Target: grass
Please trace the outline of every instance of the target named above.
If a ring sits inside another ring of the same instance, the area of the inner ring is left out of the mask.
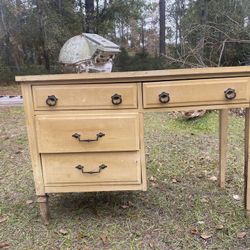
[[[127,192],[56,194],[50,195],[50,209],[52,217],[51,224],[47,227],[42,224],[37,207],[28,148],[22,108],[1,108],[0,113],[0,215],[7,220],[0,222],[0,243],[8,243],[10,249],[104,249],[240,249],[250,249],[250,226],[244,217],[243,202],[243,148],[244,118],[230,115],[229,144],[228,163],[226,189],[219,189],[215,182],[208,179],[217,174],[218,150],[218,112],[210,112],[200,119],[187,121],[177,114],[157,113],[145,114],[145,135],[148,182],[148,192]],[[201,239],[200,234],[213,235],[207,240]],[[241,239],[236,235],[242,232],[246,232],[246,236]],[[240,195],[240,202],[233,198],[234,194]],[[60,233],[62,229],[66,230],[65,234]],[[222,225],[223,229],[216,229]]]

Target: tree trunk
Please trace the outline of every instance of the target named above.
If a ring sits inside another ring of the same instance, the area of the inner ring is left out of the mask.
[[[18,58],[15,43],[13,46],[13,42],[15,42],[15,38],[11,35],[9,27],[7,22],[6,21],[4,6],[2,2],[0,0],[0,12],[1,24],[4,34],[4,38],[5,44],[4,42],[5,50],[5,55],[7,63],[10,66],[12,62],[11,61],[10,59],[12,58],[14,63],[17,70],[18,71],[20,71],[20,67]]]
[[[62,8],[63,10],[62,4],[62,0],[58,0],[58,8],[60,13],[62,14]]]
[[[94,22],[93,24],[94,20],[94,0],[85,0],[85,4],[86,18],[86,32],[89,33],[94,33]]]
[[[135,48],[136,48],[137,32],[136,30],[137,26],[137,21],[133,18],[131,18],[130,23],[130,47],[134,49]]]
[[[184,47],[183,44],[183,37],[182,30],[183,26],[182,22],[185,12],[185,1],[183,0],[180,1],[180,7],[179,5],[180,10],[179,13],[179,34],[180,50],[182,56],[183,54]]]
[[[144,21],[142,18],[141,23],[141,41],[143,53],[145,50],[145,38],[144,25]]]
[[[160,55],[164,55],[166,54],[165,41],[165,13],[166,5],[165,0],[159,0],[159,6],[160,22],[159,20],[160,28],[160,34],[159,41],[160,39],[159,49],[159,53]]]
[[[178,36],[179,34],[178,29],[179,31],[178,17],[177,12],[175,15],[175,47],[177,52],[178,50]]]
[[[79,0],[78,3],[80,10],[81,24],[82,28],[82,32],[85,32],[85,19],[83,11],[83,4],[82,0]]]
[[[200,53],[202,59],[204,56],[205,42],[206,28],[205,26],[207,22],[207,0],[203,0],[202,3],[200,14],[200,21],[202,28],[200,41],[201,55]]]
[[[100,15],[99,10],[99,0],[96,0],[96,24],[95,33],[97,33],[98,35],[99,31],[99,13]]]
[[[44,61],[46,70],[49,71],[50,71],[50,64],[49,55],[48,51],[46,47],[46,34],[45,30],[44,15],[44,10],[45,6],[43,5],[43,1],[41,0],[37,0],[37,7],[39,26],[39,35],[40,45],[42,50],[42,54]]]

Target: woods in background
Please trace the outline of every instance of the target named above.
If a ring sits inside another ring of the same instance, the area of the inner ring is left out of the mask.
[[[122,50],[115,63],[115,70],[119,71],[132,70],[140,70],[170,68],[197,67],[238,65],[250,59],[250,0],[175,0],[171,1],[161,0],[148,1],[138,0],[12,0],[0,0],[0,68],[1,80],[12,80],[15,74],[33,74],[52,73],[60,71],[57,61],[60,49],[66,40],[75,35],[85,32],[97,33],[120,45]]]

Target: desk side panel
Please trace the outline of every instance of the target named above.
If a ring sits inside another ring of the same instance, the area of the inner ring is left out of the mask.
[[[43,178],[41,160],[40,156],[38,152],[37,144],[37,140],[35,128],[34,114],[33,105],[33,100],[32,95],[31,84],[26,83],[22,83],[21,86],[22,93],[23,97],[25,116],[26,123],[27,133],[29,144],[29,149],[31,158],[33,173],[35,184],[36,194],[40,196],[45,195],[44,183]]]

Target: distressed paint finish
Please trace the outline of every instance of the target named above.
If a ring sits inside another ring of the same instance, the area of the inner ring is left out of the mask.
[[[220,187],[225,187],[226,150],[228,118],[227,117],[227,109],[241,107],[247,108],[246,124],[245,169],[245,205],[246,215],[249,215],[250,207],[249,150],[250,67],[229,67],[225,68],[193,69],[114,73],[82,74],[71,74],[15,77],[17,81],[21,82],[23,94],[34,178],[42,217],[47,224],[49,214],[46,194],[57,192],[87,192],[133,190],[147,190],[144,146],[143,117],[145,112],[156,112],[197,109],[220,109],[220,137],[219,182]],[[98,132],[106,133],[101,139],[81,142],[71,135],[75,133],[81,134],[82,138],[93,139]],[[50,95],[57,95],[57,101],[55,106],[46,106],[46,99]],[[159,95],[163,92],[168,93],[170,98],[167,102],[162,102]],[[112,96],[120,96],[123,101],[112,102]],[[83,166],[87,171],[80,171],[75,166]],[[97,171],[103,164],[107,167],[101,171]],[[231,91],[228,97],[227,90]],[[235,94],[231,95],[232,90]]]

